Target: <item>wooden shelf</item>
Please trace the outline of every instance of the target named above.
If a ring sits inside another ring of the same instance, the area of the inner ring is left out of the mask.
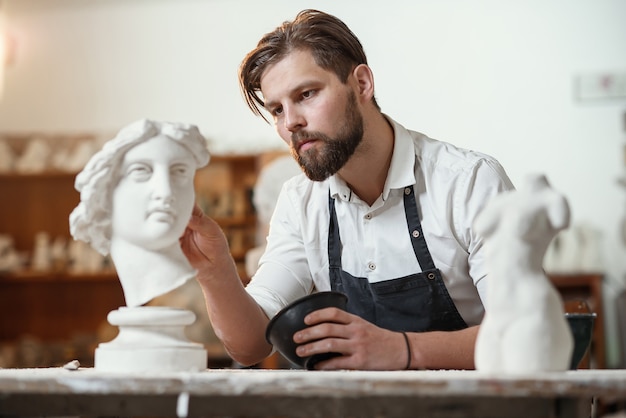
[[[73,187],[76,174],[64,173],[49,174],[5,175],[0,176],[0,192],[2,196],[8,197],[0,207],[0,233],[12,236],[17,250],[28,253],[32,250],[36,234],[45,230],[51,237],[61,236],[69,238],[69,216],[80,200],[79,194]]]
[[[0,172],[0,180],[6,180],[13,181],[17,182],[22,181],[28,182],[34,180],[45,180],[53,178],[63,178],[70,177],[75,178],[77,173],[63,171],[57,170],[52,170],[48,171],[31,173],[13,173],[15,172],[8,173],[4,172]]]
[[[115,271],[105,271],[97,273],[80,273],[67,271],[49,272],[26,270],[22,270],[14,272],[0,272],[0,281],[9,282],[89,282],[99,282],[118,281]]]
[[[121,285],[115,276],[105,275],[93,277],[94,276],[53,276],[46,278],[42,275],[26,277],[0,278],[0,328],[2,332],[2,340],[16,340],[24,336],[31,336],[43,341],[71,340],[74,336],[82,334],[91,334],[95,335],[110,311],[125,305],[123,293]]]

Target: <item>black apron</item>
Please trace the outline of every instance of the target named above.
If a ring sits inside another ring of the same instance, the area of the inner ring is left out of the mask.
[[[404,191],[404,202],[408,231],[414,251],[422,272],[371,284],[366,278],[357,278],[342,270],[341,257],[342,248],[335,208],[334,199],[329,195],[330,224],[329,229],[328,249],[331,289],[346,294],[348,298],[347,310],[382,328],[397,331],[419,332],[428,331],[449,331],[467,328],[467,325],[458,312],[446,288],[440,272],[435,266],[423,235],[413,187],[407,187]],[[398,256],[398,262],[402,262],[402,256]]]

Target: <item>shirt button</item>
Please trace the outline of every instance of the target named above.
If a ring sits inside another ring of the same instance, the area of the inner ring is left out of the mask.
[[[372,215],[369,213],[364,216],[366,220],[367,218],[368,220],[372,218]]]
[[[420,234],[419,231],[420,230],[415,230],[412,232],[412,236],[415,238],[418,238]]]
[[[404,190],[404,192],[407,196],[408,195],[411,193],[411,189],[410,187],[406,187]]]
[[[369,262],[368,265],[368,269],[372,270],[372,271],[376,269],[376,264],[372,262]]]

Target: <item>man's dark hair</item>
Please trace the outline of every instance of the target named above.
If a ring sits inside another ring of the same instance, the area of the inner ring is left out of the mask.
[[[257,47],[246,55],[239,69],[239,81],[241,90],[249,107],[255,114],[265,118],[261,111],[265,104],[259,93],[262,75],[268,67],[278,62],[295,50],[307,50],[311,52],[317,65],[336,74],[342,83],[346,82],[351,71],[359,64],[367,64],[367,59],[361,43],[345,23],[333,16],[317,10],[308,9],[300,12],[292,22],[286,21],[272,32],[268,33],[258,42]],[[374,104],[378,107],[374,99]]]

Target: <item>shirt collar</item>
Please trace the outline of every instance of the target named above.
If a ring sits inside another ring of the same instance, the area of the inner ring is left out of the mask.
[[[415,184],[415,149],[412,136],[408,130],[388,116],[384,115],[391,125],[394,131],[394,147],[390,167],[385,184],[382,195],[383,200],[387,200],[391,189],[400,189]],[[328,180],[330,193],[333,198],[338,198],[348,201],[352,198],[352,192],[343,179],[336,175],[332,175]]]
[[[390,167],[382,194],[383,200],[387,200],[390,190],[403,188],[414,185],[416,182],[415,176],[416,152],[412,136],[407,129],[386,115],[385,116],[392,126],[394,131],[394,147]]]
[[[329,188],[331,197],[336,198],[347,201],[351,201],[350,200],[352,196],[352,191],[343,179],[336,175],[332,175],[328,180],[329,184]]]

